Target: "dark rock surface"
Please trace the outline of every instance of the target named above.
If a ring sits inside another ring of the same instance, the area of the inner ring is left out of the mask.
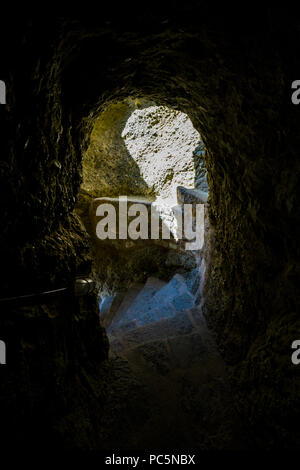
[[[253,444],[249,439],[248,434],[236,412],[224,362],[221,358],[199,308],[174,313],[170,312],[170,317],[164,320],[152,318],[152,323],[142,327],[131,327],[130,331],[124,333],[121,329],[115,331],[111,344],[111,363],[123,364],[123,371],[114,377],[122,391],[119,397],[114,396],[119,415],[115,416],[106,408],[114,427],[119,422],[128,422],[126,436],[121,436],[121,445],[112,434],[106,448],[114,449],[118,445],[122,448],[142,449],[169,448],[184,449],[189,448],[191,441],[198,450],[238,450],[251,448]],[[132,400],[130,388],[138,405],[133,411],[118,402],[126,399],[130,404]],[[128,424],[135,421],[134,428]],[[134,413],[134,418],[130,419],[130,413]]]

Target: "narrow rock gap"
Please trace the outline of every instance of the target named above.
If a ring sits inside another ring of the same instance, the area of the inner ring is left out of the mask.
[[[142,98],[129,99],[108,105],[95,121],[87,150],[83,156],[83,179],[76,208],[92,238],[94,263],[93,272],[97,281],[100,319],[107,332],[110,345],[110,365],[117,370],[113,380],[121,385],[114,400],[119,403],[117,416],[106,406],[110,429],[105,445],[113,449],[117,444],[121,448],[143,448],[146,442],[152,447],[174,445],[183,447],[193,440],[205,447],[208,437],[203,429],[213,429],[222,421],[214,438],[215,448],[243,448],[247,442],[233,404],[224,365],[213,338],[207,327],[201,307],[203,278],[205,269],[205,241],[202,247],[189,252],[176,236],[177,222],[176,213],[183,213],[186,203],[193,207],[193,222],[196,222],[195,208],[201,204],[207,209],[208,188],[205,165],[205,153],[203,141],[186,114]],[[154,207],[158,211],[160,222],[171,230],[170,240],[164,240],[161,231],[156,239],[143,239],[139,225],[140,240],[130,241],[130,218],[125,240],[119,240],[121,229],[119,224],[109,233],[109,218],[105,218],[107,232],[114,238],[97,239],[97,229],[100,218],[96,215],[100,204],[111,204],[119,220],[121,209],[118,202],[126,196],[129,208],[134,204],[147,204],[147,223],[149,213]],[[206,425],[197,432],[199,420],[185,403],[187,395],[194,392],[198,385],[197,398],[202,404],[201,418]],[[140,405],[128,407],[128,402],[132,402],[131,392],[137,386],[134,398]],[[127,432],[121,435],[118,431],[120,420],[127,425]],[[209,223],[203,219],[201,223],[206,225],[205,238],[209,238]],[[120,277],[115,276],[122,271],[126,274]],[[223,432],[223,426],[227,428],[226,437]],[[135,427],[130,426],[135,419]]]

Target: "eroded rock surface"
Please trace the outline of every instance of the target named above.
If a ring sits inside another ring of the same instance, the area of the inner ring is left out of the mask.
[[[165,198],[175,198],[177,185],[182,185],[190,188],[195,186],[195,161],[193,157],[193,152],[199,145],[201,141],[200,135],[194,128],[188,116],[183,113],[161,106],[151,106],[141,110],[135,110],[128,120],[122,134],[126,147],[139,167],[143,178],[153,194]]]
[[[110,196],[129,195],[149,196],[175,199],[177,185],[192,187],[204,184],[205,177],[204,148],[201,138],[187,115],[179,111],[163,106],[157,106],[152,102],[145,99],[135,99],[128,98],[122,102],[113,103],[106,108],[96,120],[91,134],[89,146],[83,157],[83,178],[82,191],[94,196]]]

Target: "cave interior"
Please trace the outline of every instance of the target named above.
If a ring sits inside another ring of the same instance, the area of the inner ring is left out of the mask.
[[[191,0],[135,10],[125,7],[104,9],[100,17],[84,14],[77,17],[46,15],[22,17],[7,16],[0,38],[9,46],[3,54],[0,77],[6,84],[6,105],[0,105],[1,139],[1,266],[0,339],[6,343],[7,365],[1,368],[0,397],[2,420],[6,441],[18,445],[78,449],[93,449],[198,448],[202,450],[300,448],[299,369],[290,362],[290,345],[299,335],[299,226],[298,221],[299,147],[299,109],[290,102],[290,86],[300,65],[299,17],[279,8],[237,9],[233,12],[224,7],[217,11],[201,2]],[[199,201],[205,205],[205,245],[199,252],[184,252],[169,241],[165,243],[104,243],[95,238],[95,218],[90,211],[95,198],[144,197],[152,207],[153,199],[172,190],[180,201]],[[166,142],[154,151],[159,111],[165,120],[178,118],[177,134],[170,131],[168,142],[174,142],[179,157],[162,157]],[[145,132],[143,145],[138,134],[132,136],[132,113],[144,120],[142,112],[151,114],[154,124]],[[80,278],[92,278],[94,287],[85,295],[74,295],[74,282]],[[160,169],[144,157],[147,149],[162,164]],[[130,151],[136,145],[141,153],[134,159]],[[47,291],[57,291],[46,299],[37,294]],[[113,321],[111,306],[117,303],[117,316]],[[179,133],[185,125],[190,126],[188,136]]]

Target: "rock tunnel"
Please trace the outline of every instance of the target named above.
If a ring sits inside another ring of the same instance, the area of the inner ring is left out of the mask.
[[[93,271],[99,291],[113,294],[119,288],[128,286],[132,280],[143,282],[147,280],[147,275],[155,274],[166,277],[176,268],[181,269],[201,266],[200,253],[197,260],[196,253],[184,253],[178,241],[179,217],[184,207],[183,200],[188,197],[194,201],[194,209],[197,201],[207,200],[208,190],[207,177],[204,159],[205,150],[200,134],[195,130],[187,115],[177,110],[173,110],[165,106],[159,106],[142,98],[129,98],[124,101],[108,105],[96,120],[92,130],[89,145],[82,158],[82,181],[75,209],[90,236],[93,247]],[[147,232],[147,240],[151,239],[151,212],[155,211],[162,229],[153,242],[133,243],[129,241],[122,243],[97,240],[97,206],[110,202],[115,204],[117,220],[120,216],[118,202],[120,197],[126,197],[129,201],[129,207],[141,203],[147,210],[147,229],[149,224],[149,237]],[[168,227],[170,231],[170,241],[165,237]],[[183,216],[180,225],[184,224]]]
[[[128,183],[134,195],[146,194],[150,188],[136,177],[126,180],[117,148],[113,164],[124,179],[124,187],[115,189],[100,167],[97,195],[84,186],[86,167],[95,126],[113,128],[102,117],[113,110],[127,118],[137,102],[161,106],[186,114],[203,141],[209,193],[207,208],[209,227],[204,256],[206,268],[201,295],[201,310],[223,363],[211,358],[209,376],[219,367],[225,373],[238,424],[227,440],[226,415],[220,414],[207,430],[200,418],[211,390],[205,381],[197,394],[198,373],[183,391],[182,406],[193,415],[193,422],[185,421],[184,414],[170,424],[166,415],[160,442],[167,447],[193,446],[202,449],[300,447],[299,369],[290,362],[290,345],[299,335],[300,324],[297,312],[297,279],[299,251],[296,235],[299,134],[298,129],[299,110],[290,103],[290,86],[299,63],[297,20],[286,15],[281,18],[271,9],[261,11],[258,19],[254,11],[240,12],[218,11],[188,0],[183,6],[173,1],[171,9],[146,7],[144,11],[104,11],[101,18],[36,17],[19,19],[8,17],[6,26],[0,34],[9,38],[12,50],[4,53],[2,73],[6,86],[6,105],[0,107],[2,136],[1,183],[1,338],[6,344],[6,366],[1,368],[0,396],[6,440],[19,445],[63,448],[102,449],[115,447],[148,448],[158,445],[153,436],[161,423],[148,421],[152,407],[142,406],[143,386],[118,363],[112,367],[107,332],[99,317],[98,294],[95,290],[87,296],[74,296],[71,287],[61,296],[58,289],[73,285],[76,277],[95,277],[105,282],[109,257],[118,262],[117,254],[101,252],[95,270],[94,247],[86,222],[89,198],[127,194]],[[158,348],[155,358],[164,381],[167,376],[164,352]],[[57,294],[46,300],[37,297],[23,301],[19,297],[57,289]],[[131,265],[124,254],[127,278],[133,279],[136,263]],[[213,384],[212,388],[227,397],[227,386]],[[125,383],[124,390],[117,389],[120,375]],[[115,425],[111,409],[122,418]],[[162,384],[161,401],[169,402]],[[117,401],[118,393],[127,404],[127,409]],[[161,253],[158,249],[154,272],[160,261]],[[216,392],[213,410],[220,408]],[[237,438],[239,426],[243,429],[241,441]],[[147,266],[152,255],[147,252],[145,258]],[[179,429],[186,429],[184,441]],[[142,443],[136,434],[144,435]]]

